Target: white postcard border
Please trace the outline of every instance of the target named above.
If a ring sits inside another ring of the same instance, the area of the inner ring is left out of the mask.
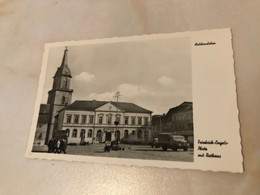
[[[26,157],[31,158],[54,160],[60,160],[97,163],[131,165],[187,169],[193,169],[217,171],[239,172],[243,172],[243,159],[241,149],[241,139],[239,130],[238,113],[236,91],[233,54],[231,38],[231,29],[228,28],[224,29],[220,29],[191,32],[186,32],[166,34],[159,34],[124,37],[116,37],[112,38],[78,41],[74,41],[51,43],[46,43],[43,58],[41,71],[37,93],[32,124],[26,153]],[[31,152],[35,133],[37,120],[41,101],[48,58],[48,52],[49,48],[54,47],[93,44],[101,44],[117,42],[127,42],[143,40],[179,38],[177,37],[191,37],[192,57],[192,85],[193,105],[194,127],[194,162],[165,161],[153,160],[131,159],[84,156],[61,154],[58,155],[45,153],[39,153]],[[229,143],[218,148],[218,145],[208,146],[208,149],[223,154],[222,158],[205,158],[197,157],[201,151],[196,150],[200,144],[198,144],[198,139],[212,141],[221,140]],[[216,112],[210,112],[210,117],[218,121],[212,119],[205,123],[205,116],[209,117],[208,113],[205,113],[205,107]],[[207,43],[214,42],[217,44],[211,45],[205,45],[195,46],[196,43]],[[217,101],[212,101],[214,98],[211,93],[226,95],[215,97]],[[210,82],[212,89],[205,94],[205,88],[209,87]],[[221,117],[222,113],[226,117]],[[225,74],[221,77],[218,77],[222,74]]]

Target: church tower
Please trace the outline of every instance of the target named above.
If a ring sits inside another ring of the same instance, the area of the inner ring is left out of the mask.
[[[54,130],[55,131],[59,129],[55,129],[56,125],[54,124],[57,122],[55,118],[58,114],[60,110],[66,107],[66,105],[67,105],[71,104],[71,100],[73,91],[70,87],[70,82],[72,77],[71,74],[70,70],[68,66],[68,51],[67,46],[64,52],[64,53],[61,65],[58,68],[53,78],[53,85],[52,89],[48,92],[48,99],[47,104],[51,105],[50,106],[50,116],[49,121],[46,138],[46,143],[52,138]]]

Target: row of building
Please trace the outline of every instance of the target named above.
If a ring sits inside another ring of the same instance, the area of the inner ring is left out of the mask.
[[[44,145],[50,140],[57,131],[63,130],[67,132],[68,138],[68,143],[81,143],[82,141],[92,143],[101,143],[108,140],[120,140],[127,143],[150,143],[159,132],[171,132],[183,135],[186,137],[189,142],[193,143],[193,127],[192,104],[191,102],[185,102],[177,107],[171,108],[166,115],[158,115],[152,116],[152,112],[133,103],[123,102],[101,101],[92,100],[90,101],[76,101],[72,103],[71,102],[73,90],[69,88],[72,76],[67,61],[68,50],[65,49],[61,65],[57,70],[53,78],[54,79],[52,88],[48,93],[48,99],[47,104],[41,104],[39,114],[35,136],[34,143],[35,146]]]
[[[158,115],[154,115],[152,118],[152,129],[153,133],[155,136],[159,133],[164,132],[171,132],[175,134],[182,135],[183,135],[190,144],[193,145],[193,138],[194,140],[193,131],[194,127],[193,126],[193,106],[192,102],[183,102],[183,103],[177,106],[170,109],[167,113],[168,114]]]

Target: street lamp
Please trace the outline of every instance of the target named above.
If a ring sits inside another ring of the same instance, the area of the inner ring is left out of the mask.
[[[115,136],[117,142],[118,141],[117,138],[117,129],[119,122],[118,117],[119,119],[118,114],[118,104],[116,107],[116,121],[115,119],[114,123],[116,126]],[[116,93],[114,97],[116,98],[116,102],[118,103],[118,100],[120,96],[122,96],[119,91],[117,92]]]

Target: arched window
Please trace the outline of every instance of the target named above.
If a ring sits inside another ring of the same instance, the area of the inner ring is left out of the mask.
[[[65,104],[65,96],[63,96],[62,99],[62,104]]]
[[[124,133],[124,137],[127,138],[128,138],[128,130],[125,130]]]
[[[120,131],[118,129],[115,133],[115,136],[116,140],[120,140]]]
[[[70,135],[70,130],[68,129],[66,129],[67,135],[68,138]]]
[[[84,129],[82,129],[80,133],[80,137],[85,137],[86,130]]]
[[[72,135],[72,137],[77,137],[77,129],[74,129]]]
[[[138,129],[137,138],[141,139],[142,137],[142,132],[143,131],[139,130]]]
[[[133,129],[132,133],[133,137],[135,135],[135,131]]]
[[[91,129],[89,130],[88,131],[88,137],[92,137],[92,129]]]

